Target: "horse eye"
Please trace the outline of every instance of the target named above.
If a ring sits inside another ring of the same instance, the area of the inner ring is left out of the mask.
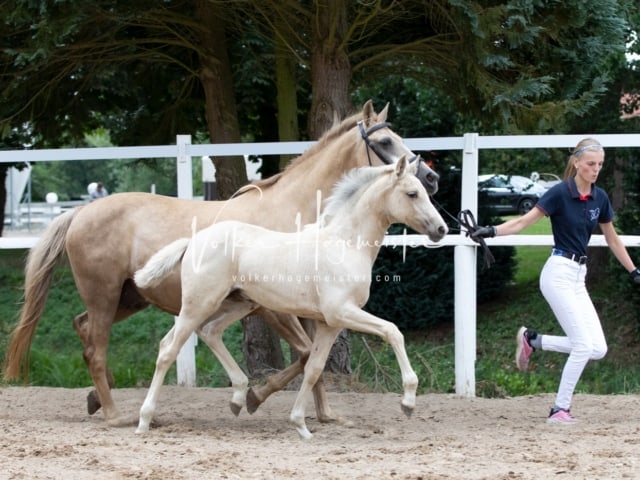
[[[386,136],[385,136],[381,138],[380,138],[378,142],[381,146],[386,147],[392,145],[392,141],[390,137]]]
[[[407,193],[407,195],[408,197],[413,199],[418,197],[418,193],[415,191],[411,191]]]

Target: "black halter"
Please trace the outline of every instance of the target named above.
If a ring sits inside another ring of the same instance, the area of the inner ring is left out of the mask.
[[[369,130],[365,130],[363,121],[362,120],[357,123],[361,135],[367,147],[367,156],[370,166],[372,166],[372,162],[370,157],[369,150],[370,149],[374,152],[383,163],[388,165],[392,163],[390,159],[386,157],[383,151],[379,148],[377,144],[370,141],[369,136],[370,135],[380,129],[389,127],[391,123],[383,122],[372,126]],[[415,155],[409,159],[409,163],[413,163],[415,161],[420,159],[420,155]]]

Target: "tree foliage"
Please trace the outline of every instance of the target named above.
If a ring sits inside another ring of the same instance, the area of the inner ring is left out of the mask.
[[[0,116],[5,134],[22,121],[33,121],[46,140],[59,145],[67,135],[76,134],[76,139],[95,127],[109,127],[116,143],[152,143],[160,138],[167,142],[178,130],[193,131],[204,126],[207,70],[219,55],[214,46],[202,42],[215,40],[213,28],[201,14],[213,11],[228,39],[229,60],[234,66],[237,104],[255,101],[275,106],[273,38],[278,38],[300,67],[298,81],[311,85],[319,81],[333,83],[335,89],[349,89],[388,77],[409,77],[449,95],[460,111],[497,119],[505,125],[534,133],[558,125],[566,115],[584,113],[607,90],[609,54],[624,52],[628,12],[633,3],[625,0],[547,2],[540,0],[514,0],[498,4],[463,0],[419,0],[355,2],[277,1],[209,1],[169,0],[164,2],[46,1],[11,0],[3,3],[1,75],[2,97]],[[332,62],[345,63],[326,72],[313,67],[313,51],[334,49],[319,67],[326,67]],[[345,105],[333,105],[331,113],[348,113],[348,98]],[[272,85],[261,92],[273,98],[259,98],[261,86]],[[323,32],[315,31],[319,24],[326,24]]]

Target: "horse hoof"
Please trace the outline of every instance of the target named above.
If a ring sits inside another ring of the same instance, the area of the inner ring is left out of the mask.
[[[246,398],[246,407],[249,414],[255,413],[259,407],[262,402],[258,399],[254,392],[252,388],[250,388],[247,393]]]
[[[242,406],[234,403],[232,402],[230,402],[230,408],[233,414],[237,417],[239,414],[242,408]]]
[[[296,429],[302,441],[308,441],[313,438],[313,434],[308,430],[306,426],[302,425],[304,426],[296,426]]]
[[[91,415],[95,414],[101,407],[101,404],[97,396],[97,392],[93,389],[87,396],[87,406],[88,414]]]
[[[409,406],[402,404],[401,403],[401,408],[404,414],[409,418],[411,417],[414,410],[414,407]]]

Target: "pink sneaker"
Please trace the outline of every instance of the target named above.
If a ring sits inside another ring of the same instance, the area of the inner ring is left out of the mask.
[[[570,424],[578,422],[570,413],[569,409],[564,409],[552,408],[549,416],[546,423],[557,424]]]
[[[527,328],[523,326],[519,330],[517,334],[516,339],[517,346],[516,348],[515,359],[517,367],[520,371],[527,371],[530,357],[535,349],[530,345],[526,336]]]

